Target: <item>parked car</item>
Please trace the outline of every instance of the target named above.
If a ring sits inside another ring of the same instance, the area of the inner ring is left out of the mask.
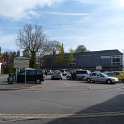
[[[91,72],[87,70],[78,69],[78,71],[76,68],[75,70],[71,70],[66,76],[66,79],[71,80],[87,80],[87,79],[89,76]]]
[[[100,73],[94,72],[92,73],[91,73],[89,77],[87,79],[88,82],[101,82],[109,84],[113,84],[119,82],[119,79],[115,77],[111,77],[103,73],[98,72]]]
[[[11,84],[16,81],[16,75],[14,73],[10,73],[7,79],[8,83]]]
[[[107,75],[113,77],[118,77],[119,76],[121,72],[119,71],[106,71],[108,72],[103,72]]]
[[[52,70],[48,70],[47,73],[47,75],[52,75],[53,73],[53,71]]]
[[[12,76],[18,78],[15,80],[19,83],[24,83],[26,81],[27,82],[32,81],[36,83],[41,83],[41,81],[44,81],[44,78],[42,70],[35,69],[29,68],[22,70],[21,71],[17,73],[17,76],[16,74],[12,75],[9,75],[8,80],[8,82],[12,81],[11,78],[12,80]]]
[[[107,71],[109,72],[105,72],[103,73],[111,77],[115,77],[115,76],[114,72],[111,72]]]
[[[51,80],[62,80],[62,73],[58,70],[57,71],[53,71],[55,72],[51,75]]]
[[[87,79],[89,76],[91,72],[87,70],[81,70],[83,69],[79,70],[76,70],[76,79],[79,80],[87,80]]]
[[[67,81],[68,80],[71,80],[72,78],[71,73],[69,71],[66,76]]]
[[[60,70],[62,74],[62,76],[67,76],[68,70],[66,69],[62,69]]]

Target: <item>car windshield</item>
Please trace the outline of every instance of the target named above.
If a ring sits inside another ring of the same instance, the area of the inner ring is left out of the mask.
[[[110,72],[106,73],[105,74],[109,76],[114,77],[116,76],[114,73]]]
[[[107,77],[108,77],[108,75],[104,73],[99,73],[102,75],[100,76]]]

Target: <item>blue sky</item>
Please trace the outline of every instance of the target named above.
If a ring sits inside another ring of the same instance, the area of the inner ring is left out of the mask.
[[[118,49],[123,50],[124,48],[124,0],[1,0],[0,9],[0,44],[3,50],[13,50],[18,49],[15,42],[17,33],[19,29],[21,29],[24,25],[28,23],[33,24],[37,24],[43,26],[44,31],[48,37],[49,40],[58,40],[64,43],[65,49],[67,51],[72,48],[75,49],[79,45],[84,45],[90,50]]]

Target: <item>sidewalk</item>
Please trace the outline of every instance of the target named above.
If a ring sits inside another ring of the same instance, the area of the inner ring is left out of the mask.
[[[4,91],[13,90],[17,90],[26,89],[31,87],[35,85],[36,84],[9,84],[5,83],[7,84],[0,84],[0,91]]]
[[[6,75],[3,74],[1,75],[0,76],[0,91],[5,91],[14,90],[18,90],[32,88],[34,86],[35,87],[36,85],[36,87],[40,84],[30,83],[26,83],[28,84],[22,83],[18,83],[14,82],[13,84],[8,84],[7,79],[8,75],[4,74]]]

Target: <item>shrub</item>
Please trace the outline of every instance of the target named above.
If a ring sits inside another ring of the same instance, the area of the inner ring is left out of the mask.
[[[124,71],[122,72],[118,75],[118,79],[123,82],[124,82]]]

